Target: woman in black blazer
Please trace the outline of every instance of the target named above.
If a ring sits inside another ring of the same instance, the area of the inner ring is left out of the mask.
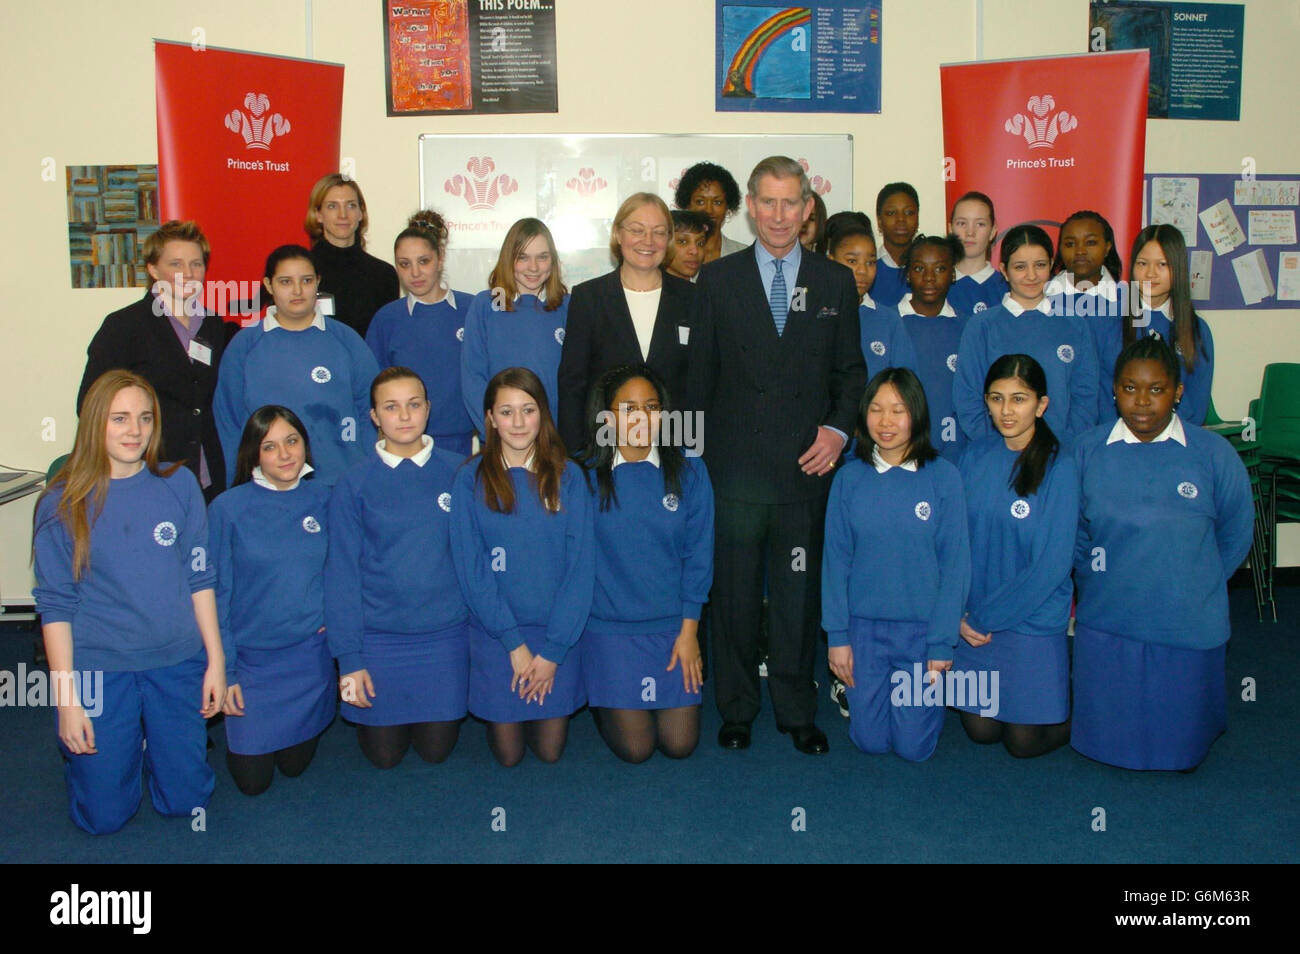
[[[668,207],[656,194],[636,193],[624,201],[615,216],[610,242],[611,251],[620,266],[606,275],[578,284],[572,291],[558,376],[558,418],[560,433],[570,454],[579,451],[589,428],[583,415],[590,386],[603,374],[614,367],[645,362],[665,380],[670,394],[684,394],[689,356],[694,285],[662,271],[672,260],[673,221]]]
[[[211,248],[196,223],[171,220],[147,238],[143,249],[147,270],[154,283],[141,300],[108,315],[87,348],[87,361],[77,397],[78,414],[89,387],[107,370],[126,369],[145,377],[157,392],[161,416],[161,461],[183,462],[199,480],[206,501],[210,501],[225,488],[225,464],[211,412],[219,364],[228,336],[222,319],[204,311],[204,279]]]

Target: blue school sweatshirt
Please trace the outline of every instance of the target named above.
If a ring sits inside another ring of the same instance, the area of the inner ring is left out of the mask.
[[[971,440],[995,433],[984,400],[984,379],[993,362],[1005,354],[1023,353],[1035,358],[1044,370],[1047,380],[1049,405],[1044,417],[1064,446],[1070,444],[1072,439],[1097,424],[1097,360],[1091,335],[1080,319],[1045,314],[1035,308],[1016,316],[1005,303],[971,318],[961,337],[953,397],[961,427]]]
[[[1176,412],[1185,423],[1199,426],[1204,424],[1210,406],[1214,367],[1214,347],[1212,335],[1206,322],[1198,316],[1196,320],[1201,339],[1194,370],[1189,372],[1185,358],[1177,349],[1184,392]],[[1098,332],[1100,366],[1099,391],[1100,423],[1111,424],[1118,417],[1113,395],[1113,379],[1114,367],[1123,346],[1123,328],[1121,320],[1112,320],[1102,323],[1094,319]],[[1171,320],[1163,310],[1144,309],[1143,316],[1149,323],[1144,327],[1135,328],[1136,337],[1158,336],[1172,347],[1176,347]]]
[[[971,586],[966,605],[968,624],[981,633],[1009,630],[1032,636],[1058,636],[1066,631],[1073,592],[1071,573],[1078,516],[1078,480],[1073,458],[1068,454],[1055,456],[1035,493],[1022,497],[1010,485],[1011,473],[1020,454],[1007,448],[1002,435],[993,435],[968,445],[959,467],[964,485],[972,552]]]
[[[1078,589],[1077,623],[1127,639],[1190,649],[1210,649],[1225,643],[1230,634],[1226,581],[1244,560],[1252,542],[1254,511],[1249,477],[1237,453],[1223,437],[1193,425],[1183,424],[1186,447],[1171,439],[1146,443],[1107,442],[1118,424],[1097,427],[1079,439],[1073,451],[1080,478],[1080,517],[1075,555],[1075,578]]]
[[[611,499],[609,509],[602,512],[594,472],[591,479],[595,532],[595,590],[587,628],[594,632],[623,635],[677,633],[684,619],[698,620],[712,584],[714,537],[714,494],[705,468],[700,458],[686,458],[680,476],[681,494],[671,494],[665,489],[662,469],[649,461],[622,462],[611,471],[616,500]]]
[[[998,306],[1009,289],[1006,279],[989,264],[980,274],[984,277],[982,281],[973,276],[961,274],[950,286],[947,296],[947,301],[960,316],[970,316]]]
[[[539,645],[528,645],[531,652],[560,665],[585,628],[593,599],[595,568],[591,494],[577,464],[568,461],[561,482],[561,509],[554,514],[545,510],[525,468],[509,468],[515,495],[515,510],[509,514],[490,511],[476,477],[481,458],[477,455],[463,465],[456,477],[452,521],[456,570],[464,596],[478,624],[510,652],[524,643],[520,626],[545,626],[546,632]]]
[[[468,436],[475,431],[474,420],[467,415],[460,384],[461,357],[466,317],[472,298],[468,293],[449,290],[443,300],[435,304],[428,304],[406,297],[385,305],[377,311],[367,331],[365,340],[381,369],[393,366],[405,366],[415,371],[425,383],[430,404],[430,413],[425,432],[438,442],[447,438]]]
[[[521,295],[514,301],[514,311],[494,310],[492,290],[486,290],[475,296],[466,316],[460,375],[462,397],[466,411],[480,433],[483,425],[483,400],[488,382],[497,373],[507,368],[519,366],[532,370],[542,381],[553,418],[557,409],[557,378],[566,325],[569,296],[553,311],[546,311],[541,300],[535,295]]]
[[[214,564],[208,551],[208,522],[202,495],[193,473],[182,466],[168,477],[156,476],[145,467],[131,477],[111,480],[102,508],[93,521],[90,537],[90,562],[78,581],[73,576],[73,536],[56,512],[63,488],[57,487],[43,496],[37,507],[34,538],[35,602],[43,623],[71,623],[74,667],[79,670],[136,671],[168,667],[188,659],[204,648],[191,595],[215,586]]]
[[[904,367],[915,371],[917,363],[917,355],[896,308],[883,305],[868,298],[859,308],[861,349],[867,366],[867,380],[871,379],[875,374],[887,367]]]
[[[294,411],[306,427],[311,444],[316,481],[332,487],[350,465],[364,458],[375,432],[369,417],[369,388],[379,370],[372,353],[353,329],[331,318],[318,318],[325,327],[312,326],[302,331],[287,331],[269,318],[237,332],[222,358],[214,400],[214,417],[226,460],[227,482],[232,484],[239,441],[248,417],[261,406],[277,403]]]
[[[877,259],[878,266],[876,276],[869,291],[877,306],[896,307],[901,298],[910,290],[903,277],[902,269],[892,264],[882,246]]]
[[[211,551],[217,574],[216,598],[228,678],[234,680],[239,649],[274,650],[298,645],[324,626],[324,596],[323,579],[327,548],[328,489],[312,480],[303,480],[292,490],[273,490],[250,481],[225,491],[209,507]]]
[[[849,644],[850,618],[914,622],[927,625],[928,660],[951,660],[969,587],[971,556],[963,492],[957,467],[939,457],[914,472],[895,466],[879,474],[871,463],[854,458],[834,477],[827,506],[822,574],[822,621],[830,647]]]
[[[468,610],[460,592],[452,559],[450,535],[453,483],[460,457],[434,447],[423,466],[408,458],[391,468],[371,447],[370,456],[350,469],[334,488],[329,502],[328,521],[329,549],[325,567],[325,615],[329,647],[344,674],[363,668],[362,651],[366,634],[409,635],[429,634],[467,620]]]
[[[956,465],[968,440],[959,424],[953,400],[953,384],[957,368],[959,343],[967,322],[966,316],[930,318],[913,313],[902,315],[901,319],[912,343],[916,356],[914,368],[925,391],[930,417],[930,435],[933,446],[945,458]]]

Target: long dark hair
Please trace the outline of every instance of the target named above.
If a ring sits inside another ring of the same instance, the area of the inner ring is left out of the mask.
[[[904,462],[915,461],[919,469],[938,456],[930,440],[930,418],[927,399],[921,382],[910,369],[889,367],[881,370],[868,383],[859,407],[855,428],[855,455],[866,463],[871,464],[874,443],[869,433],[866,420],[868,408],[881,388],[887,384],[894,386],[908,411],[911,422],[911,433]]]
[[[561,480],[567,461],[567,452],[553,421],[544,387],[535,373],[524,367],[511,367],[498,372],[488,383],[483,400],[485,439],[477,455],[476,480],[482,484],[486,506],[494,512],[509,514],[514,512],[515,500],[514,488],[502,460],[502,442],[497,429],[486,422],[487,414],[495,404],[497,395],[503,388],[513,388],[527,393],[537,404],[540,418],[540,427],[534,448],[534,469],[528,476],[545,509],[552,513],[559,512]]]
[[[1059,441],[1045,419],[1040,417],[1035,421],[1034,432],[1028,445],[1020,452],[1012,469],[1008,485],[1021,497],[1035,494],[1046,475],[1047,470],[1060,447]],[[984,394],[997,380],[1014,379],[1022,383],[1039,399],[1047,395],[1047,383],[1044,370],[1034,358],[1025,354],[1007,354],[996,359],[989,369],[984,382]]]
[[[1070,215],[1061,225],[1058,235],[1058,246],[1051,270],[1054,276],[1065,268],[1059,244],[1065,228],[1073,222],[1083,220],[1093,221],[1101,227],[1104,239],[1110,246],[1110,250],[1103,259],[1103,266],[1117,283],[1122,279],[1122,263],[1116,247],[1115,236],[1111,225],[1101,214],[1091,210],[1078,210]]]
[[[1173,341],[1189,372],[1194,370],[1202,345],[1198,319],[1191,302],[1188,256],[1184,238],[1180,230],[1172,224],[1151,225],[1141,231],[1135,239],[1131,251],[1129,269],[1131,277],[1139,252],[1148,242],[1156,242],[1164,254],[1168,265],[1171,283],[1169,302]],[[1123,341],[1127,345],[1137,338],[1135,321],[1141,317],[1143,305],[1137,294],[1130,297],[1130,317],[1123,322]]]
[[[232,487],[248,482],[252,479],[252,470],[259,465],[261,444],[269,430],[276,420],[283,420],[298,432],[303,442],[305,453],[305,464],[314,466],[308,432],[298,416],[289,408],[279,405],[264,405],[250,415],[243,430],[238,447]],[[304,479],[308,479],[313,475],[307,474]]]
[[[609,440],[606,425],[601,423],[603,412],[608,412],[619,389],[630,380],[641,378],[647,381],[656,392],[662,411],[671,411],[671,399],[664,381],[649,365],[642,363],[616,367],[603,374],[590,389],[587,405],[588,432],[585,446],[579,455],[589,472],[587,478],[590,486],[590,474],[594,473],[599,496],[599,510],[604,511],[618,504],[612,476],[612,462],[618,442]],[[679,446],[657,442],[665,492],[681,496],[681,473],[684,467],[684,456]]]

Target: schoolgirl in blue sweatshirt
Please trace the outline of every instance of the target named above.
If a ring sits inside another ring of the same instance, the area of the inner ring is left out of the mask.
[[[1120,418],[1113,425],[1103,424],[1080,439],[1074,451],[1080,478],[1080,518],[1075,556],[1075,577],[1078,590],[1074,655],[1074,706],[1071,744],[1079,753],[1106,763],[1132,769],[1190,770],[1197,766],[1226,727],[1225,647],[1230,631],[1226,582],[1248,553],[1253,535],[1253,503],[1249,478],[1237,453],[1225,439],[1179,418],[1173,411],[1181,392],[1179,360],[1164,342],[1148,337],[1129,344],[1119,356],[1114,381]]]
[[[885,185],[878,193],[876,207],[878,228],[882,246],[878,257],[879,271],[871,287],[874,300],[878,306],[895,307],[908,289],[899,262],[918,232],[919,200],[915,188],[906,182],[894,182]]]
[[[413,368],[429,387],[429,419],[425,429],[440,449],[470,456],[475,423],[466,411],[461,393],[460,371],[466,314],[473,296],[452,290],[441,284],[448,232],[444,219],[435,211],[423,210],[411,216],[407,227],[395,239],[394,260],[405,297],[379,308],[369,326],[365,339],[380,367],[401,366]]]
[[[698,744],[702,663],[698,632],[701,609],[708,598],[713,570],[713,492],[701,458],[685,458],[679,445],[663,440],[673,432],[660,426],[665,412],[673,413],[664,382],[648,365],[615,367],[600,377],[592,389],[588,418],[592,423],[581,459],[588,460],[588,478],[594,497],[596,577],[591,613],[580,644],[586,694],[601,734],[611,749],[627,762],[647,760],[657,748],[673,759],[688,756]]]
[[[918,236],[904,255],[903,271],[910,290],[899,303],[898,310],[916,355],[912,366],[925,389],[931,424],[930,441],[944,459],[956,464],[966,443],[965,436],[958,423],[952,395],[952,387],[957,363],[956,352],[967,319],[958,316],[948,300],[960,246],[952,237]]]
[[[308,249],[293,245],[278,248],[268,257],[263,284],[276,302],[259,323],[241,330],[229,344],[220,369],[214,403],[214,416],[226,461],[228,484],[234,477],[234,461],[245,422],[258,407],[273,404],[293,408],[308,429],[316,463],[315,480],[332,487],[349,465],[361,459],[369,442],[368,387],[378,369],[373,355],[353,329],[320,313],[316,305],[317,271]]]
[[[239,789],[247,795],[259,795],[271,785],[277,767],[288,777],[300,776],[313,759],[319,738],[335,717],[337,696],[334,666],[325,637],[323,576],[327,549],[325,529],[329,492],[307,477],[313,472],[310,447],[304,424],[291,409],[269,405],[255,411],[244,428],[236,460],[234,486],[218,497],[209,508],[211,551],[217,569],[217,603],[227,670],[226,717],[227,765]]]
[[[564,339],[569,294],[563,283],[558,255],[549,229],[539,219],[527,218],[517,221],[507,233],[496,264],[488,278],[489,288],[475,296],[466,316],[460,374],[462,398],[465,409],[481,436],[485,436],[482,415],[484,392],[490,379],[505,368],[525,367],[541,379],[550,408],[557,406],[558,372]]]
[[[825,236],[828,257],[852,270],[860,301],[859,315],[861,347],[870,377],[887,366],[915,368],[916,358],[911,341],[904,329],[896,309],[876,302],[869,293],[878,275],[876,242],[865,216],[858,213],[839,213],[827,220]]]
[[[828,635],[830,669],[847,687],[851,739],[863,752],[894,752],[909,761],[926,760],[934,751],[944,721],[944,671],[950,668],[970,576],[970,549],[963,492],[957,469],[931,448],[924,391],[914,373],[906,369],[885,369],[870,381],[864,394],[856,430],[856,454],[833,480],[827,507],[822,578],[822,624]]]
[[[578,465],[570,461],[552,419],[544,388],[537,375],[526,368],[507,368],[493,377],[485,390],[482,412],[487,431],[482,449],[457,473],[452,514],[456,571],[475,623],[471,637],[470,712],[488,723],[488,744],[501,765],[516,765],[530,748],[541,761],[558,762],[566,743],[569,716],[585,703],[581,654],[576,648],[591,609],[594,583],[594,547],[591,498]]]
[[[1210,405],[1214,370],[1214,343],[1208,324],[1194,312],[1191,302],[1190,279],[1187,253],[1182,233],[1172,225],[1147,226],[1134,240],[1129,272],[1138,290],[1138,301],[1128,301],[1133,315],[1100,325],[1099,353],[1102,367],[1101,423],[1110,423],[1116,415],[1116,405],[1108,385],[1115,361],[1124,345],[1139,338],[1152,337],[1169,343],[1179,361],[1182,396],[1175,409],[1182,422],[1200,426],[1205,423]]]
[[[959,253],[954,264],[954,279],[947,293],[947,303],[958,315],[967,316],[998,306],[1009,289],[1006,279],[990,262],[990,249],[996,237],[996,218],[992,199],[984,193],[970,190],[953,204],[949,219],[948,233],[959,243]]]
[[[1037,226],[1020,224],[1004,235],[1001,247],[1002,270],[1011,287],[1002,304],[970,318],[960,341],[953,397],[960,425],[970,440],[990,435],[992,428],[984,403],[982,385],[988,369],[1002,354],[1023,353],[1035,358],[1045,371],[1051,400],[1044,418],[1064,445],[1069,446],[1073,438],[1095,425],[1097,408],[1097,361],[1090,330],[1078,319],[1052,314],[1052,303],[1045,294],[1053,252],[1051,239]]]
[[[125,370],[112,370],[98,377],[84,397],[74,449],[38,502],[34,522],[35,601],[42,625],[72,821],[88,833],[105,834],[120,830],[138,810],[142,795],[142,764],[148,762],[150,797],[157,812],[190,819],[195,808],[207,806],[216,781],[207,761],[205,719],[219,712],[226,691],[225,665],[218,626],[205,506],[195,475],[178,464],[160,466],[159,400],[148,381]]]
[[[1069,740],[1069,663],[1066,637],[1073,588],[1071,579],[1074,533],[1078,519],[1078,484],[1073,458],[1059,456],[1059,443],[1042,417],[1050,401],[1043,369],[1028,355],[1015,354],[999,357],[985,377],[987,411],[999,433],[969,444],[961,461],[972,549],[971,584],[953,665],[958,696],[948,701],[961,712],[962,724],[971,740],[984,744],[1001,742],[1014,757],[1033,757],[1055,749]]]
[[[411,746],[425,762],[442,762],[454,748],[466,710],[469,662],[469,615],[456,578],[451,549],[452,486],[461,457],[439,449],[426,432],[428,402],[423,381],[408,367],[391,367],[378,374],[371,386],[371,419],[381,435],[370,456],[348,471],[332,492],[329,509],[329,550],[325,573],[325,615],[329,647],[338,664],[343,717],[358,725],[358,741],[365,756],[380,769],[396,766]]]

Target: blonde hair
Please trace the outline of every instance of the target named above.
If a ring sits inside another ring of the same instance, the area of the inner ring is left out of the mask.
[[[673,236],[675,230],[673,216],[668,206],[660,196],[647,192],[639,192],[628,197],[620,206],[615,215],[611,230],[609,246],[614,259],[621,265],[623,261],[621,245],[618,239],[618,232],[633,213],[647,206],[655,206],[664,218],[668,238],[666,251],[660,267],[666,269],[671,265],[675,252]]]
[[[208,241],[199,226],[194,221],[170,220],[161,225],[158,230],[147,236],[143,246],[144,262],[149,265],[157,265],[160,260],[166,244],[173,241],[196,243],[200,248],[205,265],[209,262],[210,248]]]
[[[552,267],[541,297],[546,311],[553,311],[561,305],[568,290],[562,281],[559,258],[552,235],[547,227],[541,220],[534,218],[523,218],[513,224],[504,239],[497,262],[488,278],[487,287],[493,290],[500,288],[504,293],[505,311],[514,311],[514,299],[518,292],[514,277],[514,265],[516,260],[530,242],[540,236],[545,239],[552,261]]]
[[[73,579],[79,579],[90,562],[90,532],[107,496],[111,472],[106,440],[107,424],[112,404],[118,393],[127,388],[136,387],[145,392],[154,416],[154,426],[143,457],[146,466],[154,475],[168,476],[181,466],[178,462],[161,471],[158,459],[161,443],[161,415],[156,391],[146,379],[127,370],[115,369],[104,373],[90,387],[83,402],[74,446],[67,460],[50,481],[41,498],[59,488],[63,490],[55,513],[71,533],[73,540]]]
[[[365,233],[368,226],[368,214],[364,197],[358,184],[355,180],[340,173],[332,173],[321,178],[312,189],[304,225],[305,230],[313,242],[319,242],[323,237],[323,228],[320,223],[319,211],[329,190],[341,186],[346,186],[352,189],[356,195],[361,216],[355,235],[355,240],[358,248],[365,249]]]

